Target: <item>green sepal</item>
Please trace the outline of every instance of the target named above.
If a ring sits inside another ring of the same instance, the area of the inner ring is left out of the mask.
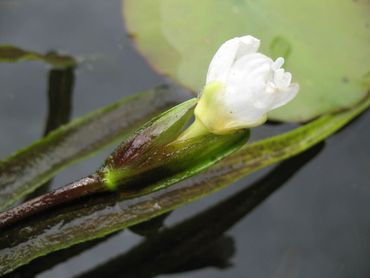
[[[238,149],[245,144],[249,136],[249,130],[244,130],[236,132],[232,134],[220,136],[209,133],[208,134],[180,141],[175,140],[183,130],[193,114],[196,99],[192,99],[171,109],[155,118],[146,124],[131,138],[119,146],[115,152],[109,157],[100,171],[107,187],[112,190],[121,189],[125,190],[129,193],[134,193],[139,190],[143,193],[163,188],[192,176],[206,169],[215,163]]]
[[[179,135],[193,115],[194,108],[197,102],[197,98],[193,98],[178,105],[162,113],[145,124],[136,132],[117,147],[115,151],[108,157],[101,168],[97,171],[103,178],[107,187],[112,190],[116,190],[119,185],[115,176],[120,175],[124,172],[129,172],[128,166],[136,164],[144,159],[150,150],[158,148],[175,140]]]

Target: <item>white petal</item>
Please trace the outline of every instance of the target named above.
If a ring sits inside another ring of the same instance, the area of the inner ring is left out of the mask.
[[[255,53],[258,49],[260,44],[259,40],[251,36],[243,36],[234,38],[227,41],[218,49],[211,62],[208,70],[206,84],[216,81],[223,82],[225,81],[229,71],[235,61],[243,56],[251,53]]]
[[[246,55],[241,58],[235,62],[229,74],[227,81],[228,84],[236,84],[240,85],[241,84],[246,83],[246,78],[248,78],[256,72],[263,72],[270,71],[272,60],[266,56],[260,53],[254,53],[252,54]]]
[[[279,88],[286,88],[290,85],[292,77],[291,73],[287,72],[283,72],[285,71],[283,69],[279,69],[275,71],[274,77],[274,81],[275,85]]]
[[[293,83],[288,86],[288,87],[283,89],[279,89],[275,92],[274,93],[274,101],[270,109],[275,109],[284,105],[291,101],[297,94],[299,90],[299,86],[297,83]]]
[[[272,66],[273,71],[274,70],[277,70],[281,68],[281,67],[284,63],[285,62],[283,57],[280,57],[276,59]]]
[[[257,126],[265,122],[266,120],[266,112],[263,110],[256,109],[255,107],[251,106],[244,106],[242,111],[234,111],[235,114],[233,114],[234,117],[230,119],[230,122],[226,125],[227,129],[231,130],[235,130],[248,127],[252,127]]]
[[[255,53],[244,56],[240,60],[236,61],[231,70],[226,83],[227,87],[227,91],[234,95],[229,97],[233,99],[238,98],[237,94],[238,95],[242,95],[244,99],[258,95],[261,90],[265,87],[266,80],[268,80],[272,74],[271,67],[272,60],[266,56],[260,53]]]
[[[238,59],[245,55],[251,54],[252,53],[256,53],[259,48],[260,44],[260,40],[259,40],[252,36],[248,35],[249,36],[244,36],[239,38],[239,42],[240,44],[236,57],[236,59]]]
[[[218,49],[211,62],[208,70],[206,84],[208,84],[215,81],[224,82],[229,71],[231,67],[234,62],[239,46],[239,38],[234,38],[227,41]]]

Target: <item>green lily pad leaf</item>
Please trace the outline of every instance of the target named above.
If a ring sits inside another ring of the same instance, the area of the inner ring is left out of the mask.
[[[22,49],[12,45],[0,45],[0,62],[18,62],[26,60],[31,61],[42,61],[47,63],[51,65],[56,68],[76,67],[77,63],[76,59],[70,56],[66,55],[59,54],[55,52],[50,52],[46,54],[42,54],[32,51]]]
[[[31,221],[24,221],[0,231],[0,275],[6,274],[38,257],[90,240],[96,239],[150,219],[187,204],[228,186],[234,182],[258,170],[303,152],[330,136],[367,109],[370,105],[370,98],[366,98],[360,105],[350,110],[324,116],[308,124],[281,135],[275,136],[252,144],[248,144],[238,151],[232,154],[199,175],[162,190],[134,198],[128,198],[127,192],[121,191],[108,195],[99,195],[79,203],[46,212],[45,214],[33,217]]]
[[[294,79],[302,86],[298,97],[289,104],[270,113],[270,119],[286,121],[306,121],[324,113],[350,107],[360,100],[369,91],[370,85],[369,77],[370,67],[370,22],[369,18],[370,6],[368,1],[332,0],[305,0],[301,1],[289,0],[262,0],[258,1],[236,0],[156,0],[125,0],[123,10],[128,31],[139,49],[156,69],[197,92],[204,86],[208,65],[216,50],[224,41],[233,37],[250,34],[261,39],[261,52],[274,57],[283,56],[286,61],[285,68],[293,73]]]

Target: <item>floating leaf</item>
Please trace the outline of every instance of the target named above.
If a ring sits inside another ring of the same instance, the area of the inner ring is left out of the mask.
[[[68,207],[54,210],[34,218],[30,221],[13,226],[1,232],[0,237],[0,274],[4,274],[41,256],[79,243],[98,238],[122,229],[147,220],[189,203],[223,188],[235,181],[253,172],[277,162],[286,159],[304,151],[331,135],[369,107],[370,103],[370,98],[366,98],[361,104],[348,111],[324,116],[306,125],[284,134],[267,139],[247,146],[223,160],[204,173],[163,190],[147,195],[127,200],[126,191],[118,192],[95,197],[75,204]]]
[[[209,254],[204,253],[198,254],[200,248],[209,249],[224,233],[261,203],[292,176],[319,152],[324,144],[320,145],[282,163],[265,176],[246,188],[214,206],[170,228],[162,226],[163,220],[169,213],[163,214],[148,221],[129,227],[136,231],[140,227],[139,232],[151,237],[118,257],[112,259],[81,275],[81,277],[101,277],[103,272],[109,277],[114,277],[116,273],[126,277],[147,277],[151,275],[168,273],[170,270],[183,271],[182,265],[190,261],[195,263],[205,257],[209,258]],[[52,267],[93,246],[103,239],[98,239],[63,250],[54,253],[44,257],[39,258],[30,264],[20,268],[14,273],[17,278],[26,275],[33,276]],[[139,270],[136,265],[131,263],[137,261],[143,262]],[[179,252],[180,248],[186,248],[185,252]],[[155,256],[160,252],[162,256]]]
[[[66,125],[52,132],[46,137],[37,141],[33,144],[0,162],[0,210],[10,206],[23,197],[37,188],[67,166],[94,153],[118,139],[122,140],[133,130],[145,121],[166,109],[185,100],[188,95],[176,87],[162,87],[127,98],[73,121]]]
[[[369,17],[370,6],[368,1],[332,0],[323,1],[319,0],[261,0],[257,1],[239,0],[140,0],[125,0],[123,10],[128,30],[138,48],[156,69],[197,92],[204,86],[208,65],[217,48],[226,40],[236,36],[251,34],[261,39],[262,43],[261,51],[273,57],[284,56],[286,60],[286,68],[293,73],[294,79],[300,83],[301,90],[297,98],[287,105],[271,113],[270,119],[286,121],[306,121],[324,113],[350,107],[358,102],[370,89],[368,74],[370,70]]]
[[[12,45],[0,45],[0,62],[18,62],[27,60],[30,61],[42,61],[47,63],[57,68],[75,67],[77,65],[77,61],[73,57],[66,55],[59,54],[55,52],[50,52],[46,54],[42,54],[32,51],[22,49]]]

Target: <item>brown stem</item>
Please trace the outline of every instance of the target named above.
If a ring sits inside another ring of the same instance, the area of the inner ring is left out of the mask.
[[[46,210],[52,207],[70,202],[79,198],[90,195],[95,193],[108,191],[102,180],[98,175],[93,175],[81,179],[77,181],[55,190],[30,200],[14,208],[4,212],[0,214],[0,229],[10,224],[12,224],[27,217],[31,216]]]

